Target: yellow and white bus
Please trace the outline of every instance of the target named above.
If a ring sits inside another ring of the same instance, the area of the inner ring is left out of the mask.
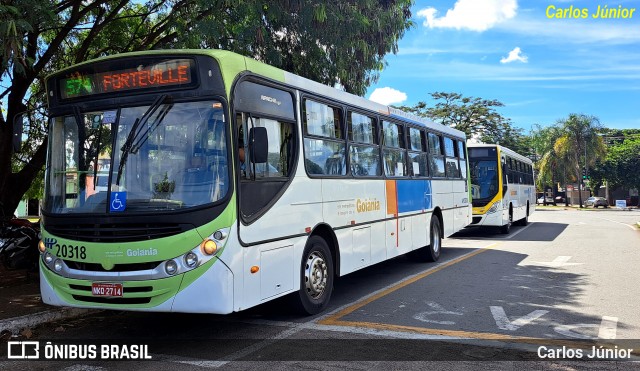
[[[473,215],[471,226],[497,226],[503,234],[509,234],[513,222],[517,225],[527,225],[529,217],[535,208],[535,190],[532,160],[500,145],[492,144],[468,144]]]

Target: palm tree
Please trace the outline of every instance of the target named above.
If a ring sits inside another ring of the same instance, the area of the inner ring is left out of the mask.
[[[540,156],[540,159],[536,165],[538,173],[537,179],[538,187],[544,191],[546,185],[550,184],[554,185],[554,205],[556,192],[555,181],[561,174],[560,170],[561,160],[554,150],[554,145],[557,139],[562,136],[562,132],[558,126],[551,126],[544,128],[538,127],[536,132],[532,135],[532,144],[537,157]],[[543,204],[546,205],[546,196],[543,196]]]
[[[554,146],[554,150],[559,158],[563,159],[567,167],[567,171],[570,176],[580,179],[580,170],[582,166],[591,166],[595,165],[596,161],[604,158],[606,151],[602,138],[596,134],[602,127],[597,117],[580,114],[570,114],[568,118],[557,122],[561,126],[562,136],[556,139]],[[578,191],[580,207],[583,208],[582,193]]]

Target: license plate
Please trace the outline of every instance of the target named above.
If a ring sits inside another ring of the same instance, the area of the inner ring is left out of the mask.
[[[118,283],[92,283],[92,295],[95,296],[119,297],[123,297],[123,289],[122,284]]]

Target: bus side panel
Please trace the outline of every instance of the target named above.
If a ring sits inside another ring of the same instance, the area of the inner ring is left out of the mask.
[[[243,267],[234,273],[243,277],[243,285],[238,288],[240,293],[237,297],[242,299],[235,302],[236,310],[243,310],[298,290],[300,286],[299,276],[301,257],[306,241],[306,237],[300,237],[241,248],[243,256]]]
[[[469,202],[468,197],[468,193],[465,189],[466,180],[457,180],[452,182],[452,187],[454,195],[454,205],[455,209],[454,226],[456,232],[471,223],[470,217],[471,212],[468,206]]]
[[[338,239],[340,259],[340,274],[343,275],[370,264],[372,253],[371,241],[377,239],[372,237],[371,232],[378,233],[378,229],[367,225],[385,218],[385,195],[384,184],[378,180],[360,179],[323,179],[315,181],[322,182],[323,210],[323,221],[334,229]],[[383,236],[372,235],[378,238]]]
[[[454,218],[455,214],[454,204],[453,201],[454,195],[452,191],[452,180],[432,180],[433,194],[433,207],[441,207],[442,212],[444,232],[444,236],[448,236],[452,234],[456,231]]]
[[[288,188],[270,209],[258,219],[249,225],[241,224],[240,231],[241,241],[246,244],[296,235],[305,234],[307,227],[313,228],[317,224],[322,221],[322,193],[321,188],[322,184],[319,180],[310,179],[305,176],[294,177]]]

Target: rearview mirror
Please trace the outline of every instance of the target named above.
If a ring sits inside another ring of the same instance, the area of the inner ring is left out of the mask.
[[[256,163],[266,163],[268,158],[268,139],[267,132],[266,128],[262,127],[252,127],[249,132],[249,144],[250,156],[251,162]]]

